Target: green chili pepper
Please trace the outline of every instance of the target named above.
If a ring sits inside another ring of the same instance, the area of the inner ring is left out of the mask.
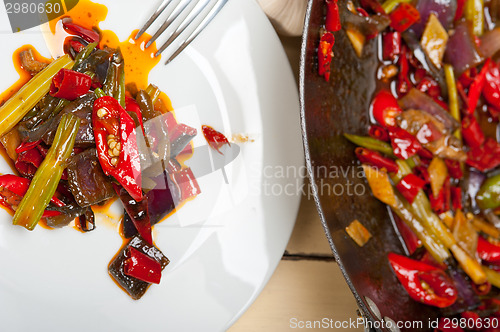
[[[477,200],[478,206],[482,209],[492,209],[496,208],[500,206],[500,174],[494,176],[487,179],[482,185],[476,197],[476,202]]]
[[[344,134],[344,137],[353,143],[371,150],[377,151],[385,154],[389,156],[394,156],[392,146],[388,143],[369,137],[354,135],[348,134]]]

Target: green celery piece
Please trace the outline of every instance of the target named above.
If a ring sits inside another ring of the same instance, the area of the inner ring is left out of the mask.
[[[62,116],[61,120],[59,124],[53,144],[50,148],[46,157],[38,169],[14,216],[13,224],[22,226],[30,230],[34,229],[42,216],[44,210],[48,205],[56,190],[66,165],[67,159],[71,156],[81,119],[70,113]]]
[[[349,134],[344,134],[344,137],[353,143],[360,146],[365,148],[383,153],[389,156],[394,156],[392,146],[388,143],[371,137],[365,136],[361,136]]]
[[[411,0],[387,0],[381,5],[382,7],[385,11],[388,14],[394,10],[399,4],[404,3],[410,3],[413,1]]]

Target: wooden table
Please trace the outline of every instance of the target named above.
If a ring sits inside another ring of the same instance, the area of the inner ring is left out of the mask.
[[[295,227],[289,243],[281,261],[269,282],[255,302],[248,310],[228,331],[233,332],[258,331],[279,331],[300,330],[300,324],[307,324],[307,321],[321,321],[326,318],[330,326],[330,320],[342,322],[356,319],[356,302],[341,273],[334,259],[317,212],[313,199],[303,195]],[[301,38],[297,37],[280,37],[298,82],[298,74]],[[325,328],[307,329],[307,331],[324,330]]]

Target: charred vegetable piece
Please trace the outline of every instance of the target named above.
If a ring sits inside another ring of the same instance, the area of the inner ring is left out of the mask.
[[[475,41],[470,21],[463,20],[456,24],[454,30],[450,35],[445,54],[445,61],[451,65],[452,65],[456,75],[458,77],[467,70],[476,66],[484,60],[478,51]]]
[[[88,75],[71,70],[65,69],[61,69],[54,77],[50,89],[50,95],[54,97],[61,98],[69,100],[74,100],[88,93],[90,89],[92,82],[92,78]]]
[[[27,192],[14,216],[13,224],[23,226],[29,230],[33,230],[42,216],[43,211],[50,201],[56,190],[64,169],[66,161],[71,155],[79,125],[80,120],[73,115],[68,114],[63,116],[59,125],[54,142],[42,164],[36,173]]]
[[[94,94],[90,93],[70,103],[63,109],[59,115],[48,121],[46,126],[43,126],[44,132],[42,136],[43,141],[48,145],[52,146],[58,124],[61,118],[64,114],[72,114],[80,119],[80,126],[76,138],[75,145],[79,147],[93,147],[95,143],[94,133],[92,125],[92,113],[93,105],[96,99]]]
[[[60,208],[54,209],[54,212],[59,212],[59,215],[52,216],[45,218],[46,225],[52,228],[61,228],[66,226],[70,224],[71,222],[84,213],[85,209],[81,207],[74,203]]]
[[[92,119],[94,133],[96,141],[98,155],[101,166],[105,174],[113,176],[127,191],[134,199],[138,201],[142,200],[143,196],[141,185],[141,172],[139,156],[137,145],[136,133],[134,121],[130,116],[121,106],[117,100],[111,97],[106,96],[100,98],[94,103]]]
[[[491,59],[488,59],[483,66],[480,72],[475,78],[469,88],[468,103],[469,108],[468,109],[468,114],[474,114],[475,110],[483,89],[486,83],[486,75],[490,68]]]
[[[470,149],[468,153],[468,158],[466,162],[469,165],[483,172],[494,168],[500,165],[500,144],[491,138],[487,138],[482,146]]]
[[[35,59],[32,48],[28,48],[27,50],[22,51],[19,55],[21,62],[22,68],[27,71],[31,73],[32,75],[38,73],[46,67],[48,66],[48,63],[41,62]]]
[[[132,238],[126,246],[121,250],[110,264],[108,268],[109,273],[115,280],[133,299],[138,300],[144,295],[150,285],[149,283],[143,281],[125,274],[124,269],[125,262],[130,258],[129,253],[129,248],[133,248],[155,260],[160,264],[162,270],[168,265],[169,261],[167,257],[158,249],[154,246],[147,244],[144,240],[137,236]]]
[[[100,203],[114,196],[115,194],[112,183],[102,170],[97,155],[97,149],[88,149],[83,152],[71,157],[68,163],[68,182],[70,190],[79,206],[86,207]]]
[[[399,158],[405,160],[413,156],[422,149],[422,146],[415,137],[405,130],[401,128],[397,127],[392,127],[389,131],[389,135],[391,139],[391,144],[393,148],[395,155]]]
[[[421,43],[424,50],[426,51],[427,55],[433,63],[437,68],[441,68],[441,64],[445,53],[446,46],[448,39],[448,34],[439,21],[435,14],[431,13],[422,37]]]
[[[457,299],[457,291],[450,277],[442,270],[435,267],[394,253],[389,253],[388,259],[398,278],[410,296],[415,300],[423,303],[441,308],[447,307],[453,304]]]
[[[341,29],[341,25],[339,11],[338,1],[336,0],[328,0],[326,1],[327,5],[327,12],[326,17],[325,26],[328,31],[335,32],[340,30]]]
[[[45,96],[49,91],[52,79],[59,71],[60,69],[72,67],[73,62],[69,56],[66,55],[54,61],[48,66],[34,77],[27,83],[14,95],[0,107],[0,137],[7,133]]]
[[[135,227],[140,235],[147,243],[152,244],[153,242],[152,238],[151,225],[150,219],[148,211],[148,202],[144,199],[140,201],[134,200],[128,192],[124,188],[120,188],[119,189],[117,185],[115,189],[120,198],[128,215],[131,219]]]
[[[93,30],[90,30],[83,27],[72,22],[71,19],[67,18],[63,20],[63,27],[70,32],[77,35],[81,37],[85,40],[90,43],[97,43],[101,40],[100,39],[99,33]]]

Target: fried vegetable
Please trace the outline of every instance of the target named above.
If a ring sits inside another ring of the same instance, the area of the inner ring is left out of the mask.
[[[102,170],[97,155],[97,151],[94,147],[93,149],[88,149],[81,153],[70,158],[68,162],[68,182],[70,190],[79,206],[84,207],[98,204],[114,196],[115,192],[112,183]]]
[[[363,247],[369,240],[372,236],[371,234],[358,220],[354,220],[349,226],[345,228],[346,231],[349,236],[355,241],[358,246]]]
[[[438,19],[434,13],[431,13],[428,20],[427,24],[422,36],[421,43],[422,47],[426,52],[429,58],[432,62],[437,68],[441,68],[441,64],[445,53],[448,36],[447,31],[443,27]]]
[[[456,210],[453,226],[453,234],[455,238],[459,244],[470,256],[474,257],[476,252],[477,245],[478,239],[478,234],[475,229],[472,225],[470,221],[467,220],[465,216],[461,210]]]
[[[29,49],[22,51],[19,55],[21,63],[23,69],[29,72],[33,75],[38,73],[48,66],[48,63],[42,62],[36,60],[33,54],[33,51],[30,47]]]
[[[430,182],[432,193],[434,197],[438,197],[440,191],[445,181],[448,176],[448,169],[445,163],[442,159],[438,157],[434,157],[429,165],[428,170],[430,178]]]
[[[396,199],[392,185],[386,172],[381,171],[374,168],[370,166],[363,165],[363,169],[368,182],[374,196],[381,201],[386,204],[392,207],[396,207]]]
[[[8,132],[49,92],[52,79],[62,68],[71,68],[74,63],[68,55],[65,55],[54,61],[48,66],[34,77],[27,83],[16,93],[0,107],[0,137],[4,135]]]
[[[47,155],[37,171],[33,179],[27,192],[14,216],[13,224],[23,226],[29,230],[33,230],[37,224],[55,192],[62,175],[67,160],[71,155],[79,125],[80,120],[74,115],[68,114],[63,116],[59,125],[54,142],[49,150]]]

